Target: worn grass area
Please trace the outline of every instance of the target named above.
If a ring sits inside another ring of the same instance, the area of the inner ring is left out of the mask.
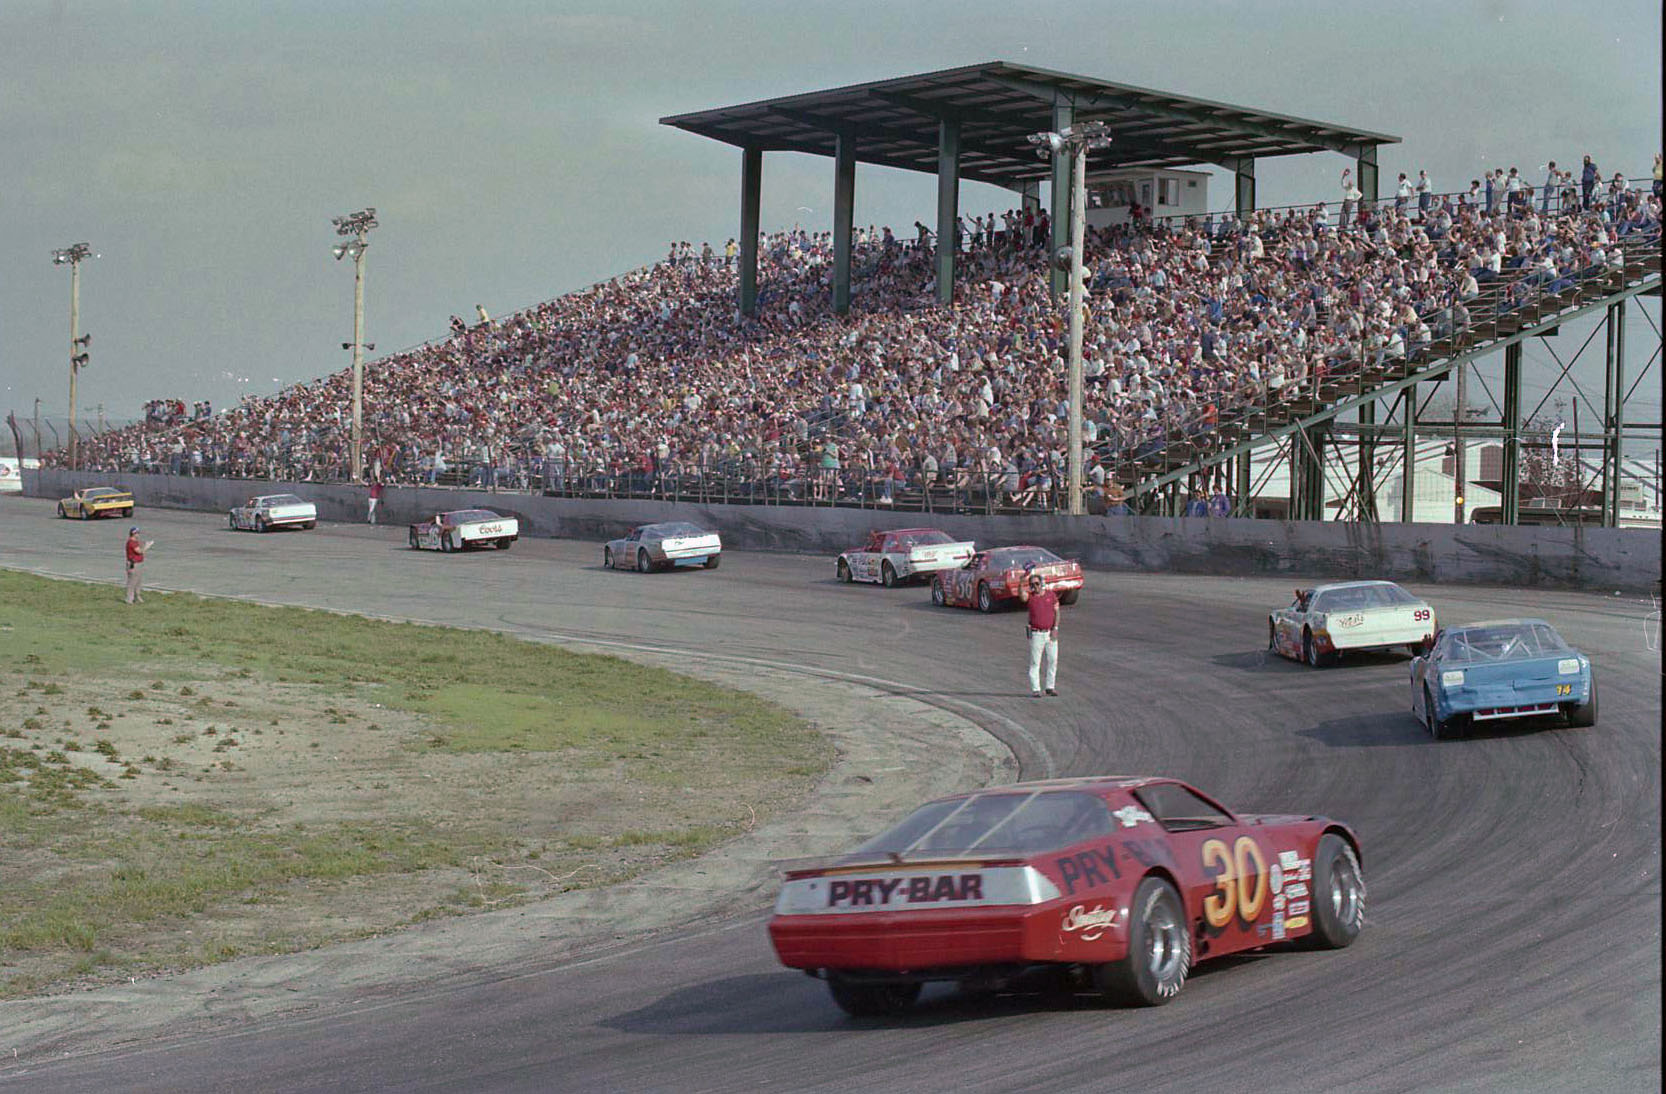
[[[449,630],[158,592],[129,609],[112,589],[0,572],[0,860],[0,997],[371,934],[424,919],[621,879],[655,865],[699,853],[797,801],[832,760],[828,746],[808,725],[761,699],[610,657],[581,655],[484,632]]]

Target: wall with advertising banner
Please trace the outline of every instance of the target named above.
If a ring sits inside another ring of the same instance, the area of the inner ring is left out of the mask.
[[[1302,580],[1362,578],[1554,588],[1653,591],[1661,576],[1661,536],[1653,529],[1329,522],[1119,516],[1074,518],[1053,514],[999,516],[896,513],[870,509],[759,505],[702,505],[641,500],[582,499],[440,488],[387,486],[378,520],[384,524],[412,523],[442,511],[479,507],[518,517],[522,535],[588,540],[601,544],[640,523],[683,519],[717,530],[728,547],[824,555],[831,562],[839,552],[860,545],[870,530],[930,525],[983,546],[1029,544],[1044,546],[1096,569],[1242,576],[1285,575]],[[367,497],[366,487],[164,476],[79,473],[50,469],[24,471],[24,493],[58,499],[85,485],[121,485],[131,490],[138,505],[224,512],[257,493],[295,492],[316,503],[321,521],[364,521]]]

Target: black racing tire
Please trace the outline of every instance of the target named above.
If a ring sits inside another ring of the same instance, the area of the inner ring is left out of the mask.
[[[415,550],[420,549],[417,533],[414,528],[408,531],[408,544],[410,549]]]
[[[1423,719],[1425,727],[1432,738],[1438,741],[1441,737],[1441,724],[1436,719],[1436,710],[1431,690],[1425,685],[1424,692],[1424,706]]]
[[[976,603],[979,611],[987,614],[993,612],[995,608],[993,595],[988,585],[981,582],[977,585],[976,596]]]
[[[1334,663],[1336,659],[1336,654],[1321,654],[1313,642],[1310,629],[1304,627],[1303,636],[1303,661],[1312,668],[1324,668]]]
[[[228,527],[232,530],[237,530],[237,522],[234,514],[228,513]]]
[[[307,530],[312,530],[316,528],[317,521],[313,520],[304,523],[303,528]]]
[[[836,1004],[852,1017],[883,1017],[900,1015],[911,1009],[919,998],[922,986],[919,982],[887,983],[862,983],[849,980],[831,973],[828,979],[829,990]]]
[[[132,506],[128,506],[123,511],[123,518],[131,518],[133,514],[134,510]]]
[[[604,546],[604,552],[603,561],[604,567],[612,571],[615,567],[613,553],[610,546]]]
[[[1409,652],[1414,658],[1424,656],[1428,654],[1430,647],[1428,643],[1419,639],[1419,641],[1408,644],[1407,648]]]
[[[1073,589],[1059,593],[1059,603],[1067,606],[1076,604],[1080,597],[1081,589]]]
[[[442,532],[439,537],[440,541],[440,548],[443,553],[451,553],[457,549],[453,542],[449,532]]]
[[[703,568],[709,570],[714,570],[720,567],[721,559],[721,555],[712,555],[707,558],[703,564]]]
[[[850,583],[854,580],[852,572],[847,560],[842,557],[837,560],[836,569],[836,577],[839,582],[844,583]]]
[[[264,517],[256,515],[254,522],[255,531],[261,533],[267,533],[270,529]]]
[[[1348,946],[1355,940],[1364,925],[1366,888],[1358,858],[1346,840],[1333,832],[1326,832],[1320,839],[1313,863],[1311,896],[1313,931],[1308,943],[1314,948],[1339,949]]]
[[[63,504],[59,503],[57,507],[57,515],[63,519],[68,519],[68,513]]]
[[[896,586],[897,582],[897,576],[893,566],[889,561],[882,562],[881,577],[881,582],[884,588],[892,588]]]
[[[1596,724],[1598,715],[1598,701],[1597,682],[1593,672],[1590,692],[1587,702],[1570,706],[1567,712],[1568,726],[1575,728],[1590,728]]]
[[[636,557],[636,572],[645,574],[652,572],[653,566],[645,548],[639,548]]]
[[[1093,980],[1096,988],[1109,1002],[1133,1006],[1160,1006],[1172,1000],[1183,987],[1190,968],[1192,956],[1191,939],[1182,902],[1172,885],[1154,874],[1141,880],[1129,905],[1128,948],[1124,958],[1094,967]]]
[[[931,587],[932,601],[935,606],[940,607],[947,607],[946,592],[941,581],[934,579]]]
[[[514,538],[501,538],[496,541],[496,545],[497,549],[506,551],[510,549],[514,542]]]
[[[1268,625],[1268,635],[1267,650],[1277,653],[1276,630],[1276,625],[1273,619],[1269,616]]]

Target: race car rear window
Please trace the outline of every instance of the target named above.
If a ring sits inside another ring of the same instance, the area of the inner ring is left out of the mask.
[[[284,505],[293,505],[306,504],[303,498],[290,494],[284,495],[271,496],[266,499],[266,503],[273,506]]]
[[[1442,643],[1442,655],[1458,661],[1498,661],[1517,660],[1559,654],[1568,651],[1567,645],[1553,629],[1544,624],[1502,624],[1492,626],[1476,627],[1450,632]]]
[[[1038,548],[1027,550],[1010,550],[993,552],[988,557],[989,569],[1009,569],[1020,568],[1028,564],[1040,566],[1058,562],[1062,560],[1047,549]]]
[[[1113,832],[1114,824],[1105,803],[1096,795],[1075,791],[1047,791],[1027,793],[992,793],[924,806],[897,826],[859,848],[859,852],[895,854],[900,856],[957,853],[1040,853]]]
[[[1418,599],[1396,585],[1370,585],[1328,590],[1318,596],[1312,610],[1319,612],[1334,612],[1360,610],[1368,608],[1389,607],[1419,603]]]
[[[696,536],[706,534],[704,530],[694,524],[686,522],[668,522],[653,526],[651,532],[663,538],[683,536]]]
[[[1140,787],[1132,793],[1167,831],[1185,831],[1229,825],[1233,820],[1217,807],[1186,787],[1171,783],[1160,783]]]
[[[891,541],[893,550],[906,550],[919,546],[931,546],[947,544],[955,542],[945,533],[938,531],[921,532],[904,534],[893,536]]]
[[[498,514],[490,511],[480,510],[456,511],[448,515],[453,523],[462,523],[484,521],[491,521],[501,519]]]

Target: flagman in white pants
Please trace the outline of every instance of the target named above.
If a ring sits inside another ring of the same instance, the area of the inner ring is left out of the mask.
[[[1056,684],[1059,624],[1059,602],[1057,593],[1047,589],[1040,575],[1030,574],[1019,592],[1020,600],[1027,606],[1028,672],[1032,696],[1039,699],[1042,695],[1057,696]]]

